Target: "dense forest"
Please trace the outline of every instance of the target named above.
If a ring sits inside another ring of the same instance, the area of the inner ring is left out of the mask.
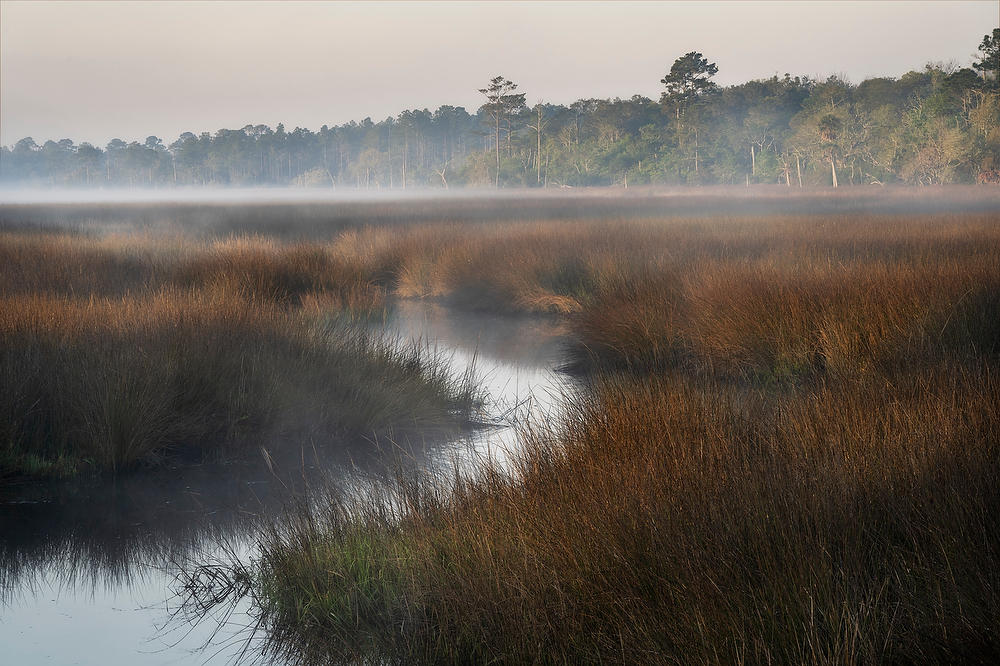
[[[984,37],[971,67],[931,64],[896,78],[872,78],[855,85],[835,75],[820,81],[787,74],[723,88],[712,81],[719,68],[696,51],[679,57],[664,77],[662,98],[582,99],[567,106],[542,102],[529,106],[516,84],[498,75],[482,89],[484,104],[474,113],[455,106],[409,110],[376,123],[371,119],[312,130],[258,125],[200,133],[186,132],[168,146],[154,135],[142,142],[114,139],[103,148],[66,139],[39,144],[30,136],[0,150],[0,182],[8,185],[120,187],[222,186],[306,186],[336,188],[390,188],[476,186],[532,187],[730,184],[779,184],[791,186],[1000,182],[1000,30]]]

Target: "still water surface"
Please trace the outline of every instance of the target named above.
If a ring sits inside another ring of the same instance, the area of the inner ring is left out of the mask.
[[[212,621],[193,623],[186,620],[175,597],[177,562],[189,560],[204,562],[223,557],[223,547],[243,556],[252,553],[256,523],[280,516],[285,507],[318,477],[347,490],[391,466],[416,465],[431,469],[467,468],[474,459],[487,456],[502,463],[514,442],[513,427],[501,426],[442,441],[407,442],[405,446],[375,447],[369,440],[328,452],[308,447],[272,454],[271,466],[255,461],[233,464],[208,464],[136,475],[97,487],[80,484],[8,489],[0,495],[0,665],[67,664],[227,664],[247,648],[249,616],[244,600],[222,626]],[[560,362],[564,334],[560,324],[548,318],[480,316],[457,312],[432,304],[405,302],[398,304],[388,324],[404,340],[418,341],[444,354],[456,374],[464,373],[472,362],[490,397],[487,420],[552,416],[567,380],[553,370]]]

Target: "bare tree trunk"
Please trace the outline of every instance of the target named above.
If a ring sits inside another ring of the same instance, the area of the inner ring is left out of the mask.
[[[446,179],[446,175],[447,163],[439,170],[435,170],[435,173],[437,173],[441,179],[443,183],[444,188],[446,189],[450,188]]]
[[[802,189],[802,176],[801,171],[800,156],[796,154],[796,165],[797,171],[798,187]]]
[[[699,172],[699,133],[696,127],[695,134],[695,173],[698,174]]]
[[[537,143],[536,166],[536,184],[541,184],[541,132],[542,128],[541,121],[541,109],[539,104],[538,109],[536,131],[537,129]]]
[[[755,154],[754,145],[751,143],[750,147],[752,166],[751,174],[754,176],[756,175],[755,164]]]
[[[498,109],[496,117],[495,138],[496,175],[495,173],[495,188],[499,189],[500,163],[500,112]]]
[[[837,174],[833,152],[831,151],[830,157],[832,177],[832,184],[834,188],[838,188],[838,181]]]

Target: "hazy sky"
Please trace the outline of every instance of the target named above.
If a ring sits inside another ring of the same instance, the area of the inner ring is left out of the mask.
[[[788,72],[823,77],[838,72],[857,82],[870,75],[898,75],[932,61],[969,63],[982,37],[1000,23],[997,1],[947,2],[507,2],[372,3],[320,2],[18,2],[0,1],[0,143],[8,145],[29,134],[37,140],[67,138],[104,145],[114,136],[133,141],[154,133],[170,143],[183,131],[208,131],[261,123],[315,129],[369,116],[378,121],[403,109],[459,105],[473,111],[482,103],[477,90],[498,73],[518,83],[530,104],[539,100],[568,103],[582,97],[659,96],[660,80],[676,57],[695,49],[719,65],[718,83],[727,84]]]

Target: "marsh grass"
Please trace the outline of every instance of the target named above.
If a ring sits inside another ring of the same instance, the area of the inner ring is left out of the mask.
[[[3,434],[5,466],[11,473],[68,473],[67,465],[115,471],[153,463],[166,454],[210,456],[288,437],[314,436],[327,438],[342,434],[390,432],[395,429],[431,431],[461,422],[470,392],[447,373],[444,362],[415,347],[375,340],[360,328],[335,321],[323,323],[300,312],[289,314],[274,304],[220,292],[167,291],[147,297],[80,302],[57,297],[17,297],[0,300],[0,332],[2,355]]]
[[[223,237],[203,237],[197,210],[183,210],[180,240],[164,240],[152,219],[124,242],[99,233],[65,242],[41,260],[19,245],[2,294],[4,416],[6,452],[24,466],[77,464],[96,432],[120,460],[130,459],[133,441],[155,441],[151,456],[169,454],[195,429],[236,446],[247,432],[280,432],[290,416],[294,424],[411,423],[422,428],[464,402],[458,389],[417,355],[335,332],[357,305],[420,297],[493,312],[562,311],[576,336],[570,359],[581,380],[553,424],[524,423],[516,452],[502,466],[486,461],[470,474],[415,476],[296,512],[261,535],[259,558],[232,568],[192,570],[189,593],[204,609],[233,600],[227,585],[251,595],[269,639],[264,649],[307,663],[994,663],[1000,659],[1000,450],[998,363],[1000,247],[996,197],[988,192],[960,201],[937,192],[786,196],[773,192],[742,198],[592,198],[377,206],[369,217],[347,218],[365,207],[306,210],[302,234],[264,235],[281,209],[257,211],[246,220],[227,212]],[[29,220],[2,240],[44,246],[52,235]],[[145,387],[166,387],[171,400],[154,406]],[[85,276],[86,291],[73,286],[84,266],[105,266]]]
[[[318,437],[420,430],[423,434],[459,427],[472,406],[472,389],[448,374],[446,361],[421,348],[372,334],[370,323],[384,317],[387,291],[342,262],[327,245],[277,242],[264,237],[225,237],[208,242],[177,236],[141,234],[82,237],[60,233],[0,233],[0,251],[5,267],[0,287],[0,476],[69,476],[86,470],[114,472],[156,464],[165,457],[226,455],[283,437]]]
[[[699,219],[655,224],[644,221],[568,226],[561,222],[513,224],[408,255],[440,296],[465,289],[470,263],[500,308],[520,308],[515,284],[542,285],[541,270],[559,276],[543,288],[574,298],[575,368],[583,374],[581,391],[565,396],[563,417],[555,424],[524,424],[513,462],[502,468],[485,460],[473,475],[401,480],[360,500],[342,499],[295,514],[263,535],[258,559],[249,565],[250,593],[269,636],[266,650],[307,663],[992,663],[1000,659],[1000,528],[1000,411],[998,407],[1000,231],[992,215],[959,215]]]
[[[257,605],[270,632],[270,649],[308,662],[535,663],[784,663],[959,662],[991,663],[998,654],[1000,534],[992,518],[998,501],[996,378],[945,366],[887,392],[886,386],[825,385],[783,396],[694,381],[606,374],[559,429],[525,431],[513,481],[502,469],[481,469],[475,482],[402,482],[393,489],[408,498],[402,507],[370,496],[361,505],[332,505],[294,518],[266,536],[253,575]]]

